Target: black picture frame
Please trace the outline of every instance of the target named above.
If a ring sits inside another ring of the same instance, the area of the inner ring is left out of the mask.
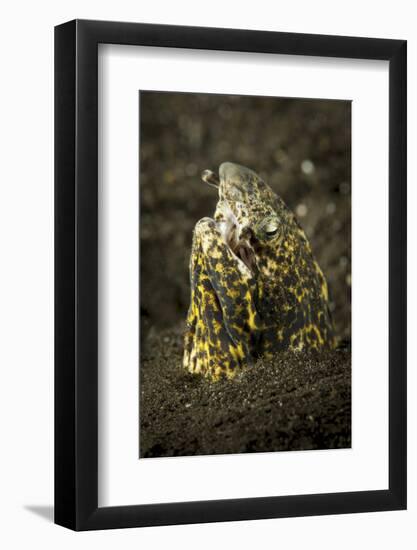
[[[74,20],[55,27],[55,523],[76,530],[85,530],[332,514],[406,509],[406,41],[212,28],[204,28],[96,21]],[[98,322],[98,131],[98,45],[103,43],[328,57],[383,60],[389,63],[389,489],[329,494],[315,494],[98,508],[98,352],[97,348]]]

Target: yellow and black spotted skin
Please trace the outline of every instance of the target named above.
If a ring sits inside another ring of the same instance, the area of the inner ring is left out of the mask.
[[[298,351],[334,347],[333,328],[328,306],[328,290],[325,278],[313,256],[309,242],[293,214],[284,203],[254,171],[227,161],[219,167],[219,178],[211,171],[203,172],[203,180],[218,189],[219,201],[213,218],[203,218],[195,225],[190,263],[191,297],[184,346],[184,367],[192,373],[200,373],[213,380],[236,375],[243,368],[253,365],[255,359],[261,356],[268,358],[274,353],[284,350]]]

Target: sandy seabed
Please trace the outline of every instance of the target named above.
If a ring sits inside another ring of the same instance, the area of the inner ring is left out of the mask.
[[[233,379],[212,383],[200,376],[188,373],[181,367],[182,349],[181,331],[166,331],[153,338],[150,334],[146,352],[142,359],[140,386],[140,457],[180,456],[233,453],[345,448],[351,447],[351,353],[346,349],[316,353],[290,353],[280,354],[270,361],[259,360],[252,368],[248,368]]]

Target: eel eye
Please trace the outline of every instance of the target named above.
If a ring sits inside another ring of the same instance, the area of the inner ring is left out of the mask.
[[[280,223],[278,218],[274,216],[265,219],[259,224],[257,234],[262,238],[272,239],[279,234],[280,230]]]

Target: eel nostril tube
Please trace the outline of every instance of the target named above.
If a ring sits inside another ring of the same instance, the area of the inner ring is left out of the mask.
[[[217,176],[213,171],[207,169],[202,172],[201,177],[204,182],[216,188],[219,188],[220,184],[219,178]]]

